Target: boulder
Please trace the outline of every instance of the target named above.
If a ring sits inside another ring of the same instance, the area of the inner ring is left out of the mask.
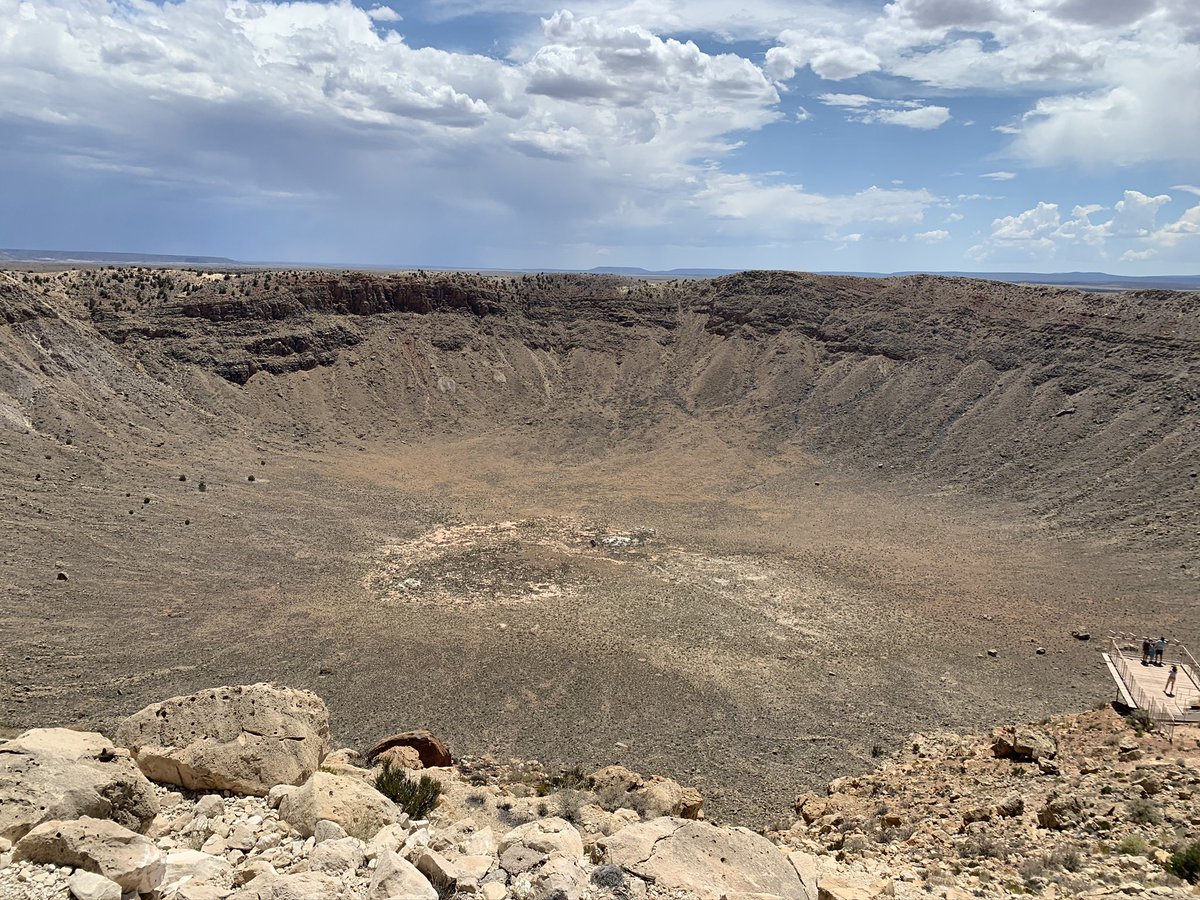
[[[275,785],[303,783],[318,767],[328,748],[329,720],[324,702],[313,693],[265,683],[246,686],[217,688],[152,704],[126,719],[117,730],[117,743],[130,749],[142,771],[153,781],[198,791],[221,790],[263,796]]]
[[[165,871],[160,890],[165,894],[186,884],[197,884],[202,883],[227,888],[233,885],[233,868],[225,858],[190,849],[183,849],[168,853],[164,859]]]
[[[344,900],[346,893],[340,881],[328,875],[317,872],[303,872],[283,875],[262,874],[252,880],[241,889],[230,895],[228,900]]]
[[[684,787],[671,779],[656,777],[651,779],[635,792],[641,799],[639,804],[646,818],[653,818],[663,816],[673,816],[696,820],[703,819],[703,797],[695,788]]]
[[[166,868],[161,853],[149,839],[109,820],[84,817],[74,821],[49,821],[30,830],[15,846],[14,859],[86,870],[103,876],[117,883],[124,892],[133,891],[148,893],[157,889],[165,874]]]
[[[368,892],[369,900],[390,900],[390,898],[403,898],[403,900],[438,900],[438,893],[424,876],[410,863],[398,853],[389,850],[385,850],[379,854]]]
[[[1019,761],[1037,761],[1041,759],[1051,759],[1057,754],[1057,747],[1053,737],[1042,729],[1031,727],[1017,727],[1014,732],[1011,755],[1015,759]]]
[[[125,753],[119,751],[101,734],[52,728],[30,730],[11,740],[0,742],[0,838],[17,841],[38,824],[54,820],[73,820],[84,816],[111,820],[134,831],[145,833],[160,810],[152,786]]]
[[[1047,802],[1037,811],[1037,820],[1042,827],[1054,830],[1064,830],[1078,824],[1082,818],[1084,809],[1081,799],[1073,795],[1051,795]]]
[[[348,835],[368,842],[382,828],[400,821],[403,814],[394,803],[369,785],[354,777],[316,772],[300,787],[283,797],[279,809],[280,818],[294,827],[305,837],[313,836],[318,822],[325,820],[338,824]]]
[[[399,747],[409,747],[415,750],[422,767],[450,767],[454,763],[447,745],[437,736],[426,730],[416,730],[392,735],[382,739],[369,749],[365,755],[367,763],[374,763],[379,756],[389,750]]]
[[[892,880],[870,876],[840,875],[825,877],[819,882],[817,900],[875,900],[879,898],[894,897],[895,893]]]
[[[519,846],[535,852],[547,855],[557,852],[572,857],[582,856],[584,851],[582,837],[577,829],[563,818],[551,817],[530,822],[515,828],[504,835],[497,847],[501,855],[511,848]]]
[[[71,896],[77,900],[121,900],[122,891],[120,885],[113,881],[100,875],[83,870],[78,870],[73,873],[68,882],[68,889]]]
[[[796,870],[780,850],[767,839],[745,828],[725,828],[675,817],[663,817],[630,826],[603,840],[599,845],[606,861],[620,866],[630,873],[668,889],[690,891],[703,900],[718,900],[728,893],[772,894],[783,898],[805,897],[804,889]]]
[[[327,840],[316,845],[309,857],[310,869],[334,875],[355,872],[365,864],[364,845],[355,838],[346,837],[341,839]]]

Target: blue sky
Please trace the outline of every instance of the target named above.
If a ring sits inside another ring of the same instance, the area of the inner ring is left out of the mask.
[[[1193,0],[908,0],[830,3],[801,0],[588,0],[556,7],[529,0],[429,0],[391,5],[253,0],[0,0],[0,246],[212,254],[252,260],[434,266],[550,268],[606,265],[834,270],[1101,270],[1129,274],[1200,273],[1200,4]]]

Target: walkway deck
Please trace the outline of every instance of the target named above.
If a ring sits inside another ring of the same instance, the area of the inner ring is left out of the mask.
[[[1155,720],[1176,723],[1200,723],[1200,667],[1185,647],[1179,644],[1170,645],[1162,666],[1141,664],[1139,641],[1130,641],[1129,636],[1117,635],[1110,639],[1110,645],[1104,657],[1124,702],[1134,708],[1146,710]],[[1171,664],[1177,665],[1176,684],[1172,695],[1168,696],[1164,690]]]

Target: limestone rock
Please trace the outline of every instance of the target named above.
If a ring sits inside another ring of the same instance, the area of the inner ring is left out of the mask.
[[[127,755],[115,749],[110,741],[100,734],[52,728],[30,730],[11,740],[0,742],[0,837],[15,842],[37,825],[52,820],[72,820],[85,816],[112,820],[129,829],[140,832],[146,831],[160,809],[153,788]]]
[[[392,735],[382,739],[364,754],[369,763],[374,763],[380,755],[391,749],[399,747],[409,747],[416,751],[421,765],[426,768],[451,766],[453,762],[449,749],[443,740],[427,730],[416,730]]]
[[[1083,812],[1083,804],[1078,797],[1071,795],[1052,795],[1044,806],[1038,810],[1037,817],[1039,824],[1043,827],[1055,830],[1062,830],[1072,827],[1081,820]]]
[[[372,787],[353,777],[316,772],[300,787],[283,797],[279,808],[280,818],[290,824],[306,837],[313,835],[318,821],[327,820],[337,824],[349,835],[368,842],[382,828],[400,821],[402,814],[395,804]]]
[[[583,843],[581,835],[575,827],[562,818],[550,817],[521,825],[506,833],[500,841],[498,849],[502,855],[510,848],[520,846],[538,853],[549,855],[556,852],[575,857],[583,856]]]
[[[438,900],[438,893],[418,869],[397,853],[386,849],[379,855],[368,893],[370,900],[391,900],[391,898],[403,898],[403,900]]]
[[[82,870],[77,870],[71,877],[68,883],[68,888],[71,896],[77,900],[121,900],[122,891],[120,885],[113,881],[100,875]]]
[[[217,688],[152,704],[125,720],[118,729],[117,742],[133,752],[138,765],[151,780],[195,790],[223,790],[263,796],[275,785],[303,783],[318,767],[328,748],[328,712],[323,701],[313,693],[265,683],[246,686]]]
[[[1032,727],[1019,727],[1015,729],[1012,745],[1012,757],[1021,761],[1037,761],[1041,759],[1051,759],[1057,754],[1057,747],[1052,736],[1041,729]]]
[[[857,877],[848,875],[824,877],[819,883],[817,900],[878,900],[878,898],[892,897],[896,894],[891,880],[866,876]]]
[[[225,858],[189,849],[184,849],[168,853],[164,859],[165,869],[161,890],[165,893],[189,883],[204,883],[227,888],[233,885],[233,868]]]
[[[802,896],[803,886],[794,868],[781,851],[767,839],[745,828],[724,828],[674,817],[663,817],[627,827],[600,843],[607,860],[642,878],[670,889],[691,891],[704,900],[719,900],[725,894],[732,892],[768,894],[792,898]]]
[[[696,789],[683,786],[671,779],[657,777],[652,779],[636,792],[640,797],[640,804],[646,818],[653,818],[661,816],[672,816],[696,820],[703,819],[703,797]]]
[[[238,891],[230,895],[228,900],[344,900],[345,892],[340,882],[328,875],[316,872],[303,872],[283,875],[264,874],[255,878]]]
[[[101,875],[117,883],[125,891],[150,892],[156,889],[163,879],[166,869],[161,853],[149,839],[109,820],[83,817],[74,821],[52,821],[41,824],[25,835],[16,845],[13,859],[81,869]]]
[[[364,850],[361,842],[354,838],[348,837],[336,840],[328,840],[316,845],[309,857],[309,863],[312,870],[337,875],[356,872],[365,862]]]

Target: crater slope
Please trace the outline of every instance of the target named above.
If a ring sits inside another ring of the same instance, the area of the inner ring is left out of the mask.
[[[925,727],[970,727],[1086,706],[1109,693],[1095,647],[1069,638],[1070,630],[1153,629],[1195,640],[1200,313],[1194,296],[1161,292],[1095,296],[1068,290],[927,277],[876,280],[765,273],[655,284],[612,277],[189,271],[110,269],[0,274],[0,474],[4,485],[3,570],[0,726],[73,722],[93,728],[156,697],[265,678],[320,688],[347,739],[366,744],[384,730],[429,724],[466,750],[657,770],[701,785],[718,816],[765,822],[800,789],[869,765],[872,749]]]

